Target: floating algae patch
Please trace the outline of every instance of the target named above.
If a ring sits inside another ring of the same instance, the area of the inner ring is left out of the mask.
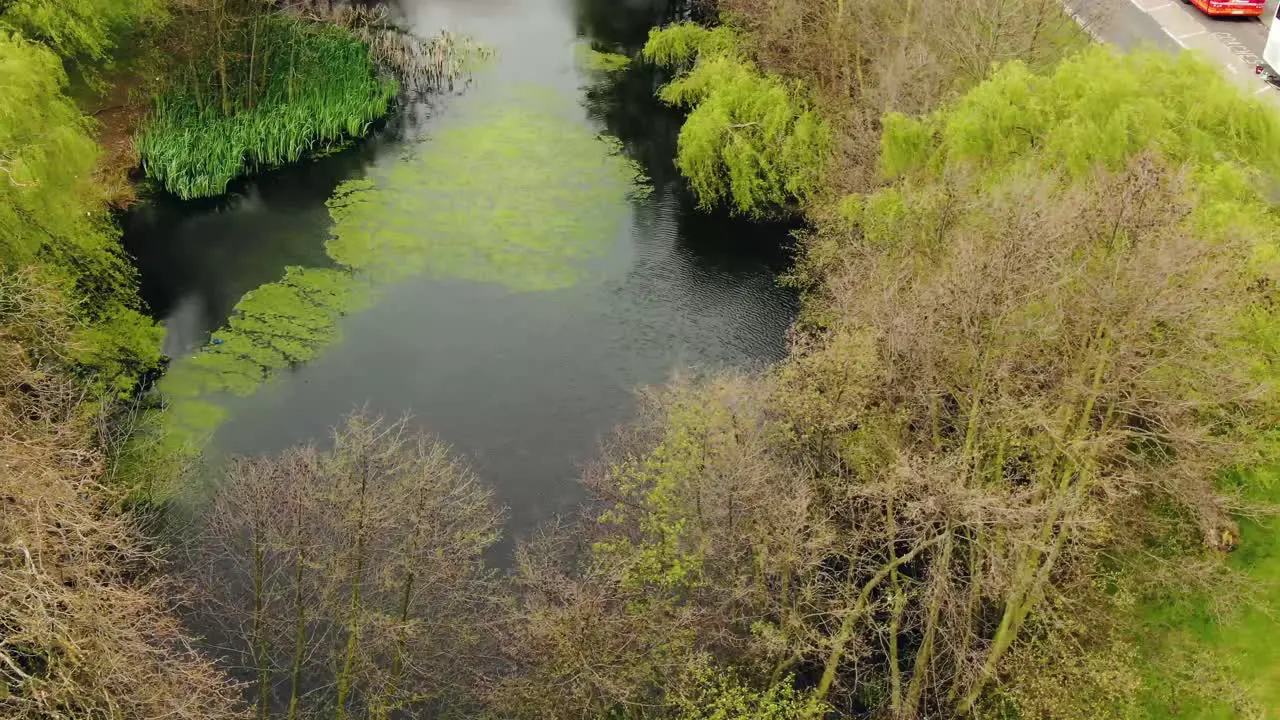
[[[142,439],[175,455],[199,453],[226,417],[224,402],[229,396],[249,396],[280,371],[309,360],[337,339],[337,323],[342,316],[371,302],[378,285],[420,274],[499,284],[514,290],[545,290],[569,287],[586,275],[589,261],[612,247],[629,216],[631,200],[650,191],[638,166],[621,154],[620,142],[601,136],[555,109],[564,99],[521,93],[503,106],[487,106],[461,124],[443,129],[416,154],[399,161],[377,179],[352,180],[340,186],[328,203],[335,226],[326,247],[338,268],[288,268],[283,279],[252,290],[237,303],[228,322],[196,355],[175,362],[158,386],[168,406],[154,433]]]
[[[413,156],[399,162],[377,180],[356,180],[342,185],[328,204],[335,224],[327,250],[336,261],[367,274],[375,281],[391,281],[422,273],[438,277],[499,284],[516,291],[563,289],[580,281],[587,271],[588,261],[612,247],[630,214],[630,200],[649,191],[639,166],[621,154],[621,145],[547,106],[546,99],[526,95],[504,105],[488,106],[465,122],[443,128]]]
[[[169,428],[175,441],[199,447],[225,418],[225,410],[212,399],[220,395],[250,395],[276,372],[311,359],[337,337],[337,321],[341,316],[367,303],[370,288],[345,269],[288,267],[284,279],[264,285],[246,294],[236,305],[226,326],[217,332],[198,354],[175,363],[160,382],[160,389],[169,401]]]
[[[591,47],[589,43],[581,42],[575,46],[575,59],[579,68],[591,72],[609,73],[627,69],[632,63],[632,58],[623,54],[597,50]]]

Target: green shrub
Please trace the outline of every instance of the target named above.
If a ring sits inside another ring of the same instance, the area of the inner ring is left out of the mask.
[[[786,677],[761,691],[746,683],[733,670],[715,666],[705,655],[694,661],[680,690],[673,699],[679,720],[821,720],[831,709],[811,693],[796,690],[792,677]]]

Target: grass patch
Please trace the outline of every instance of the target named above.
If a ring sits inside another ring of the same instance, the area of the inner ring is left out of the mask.
[[[1154,600],[1142,608],[1139,631],[1144,658],[1147,690],[1140,702],[1143,717],[1155,718],[1176,717],[1203,720],[1237,718],[1280,718],[1280,622],[1280,517],[1260,521],[1242,520],[1240,547],[1228,561],[1232,569],[1242,574],[1252,593],[1246,598],[1228,598],[1228,612],[1214,612],[1219,599],[1203,591]],[[1280,488],[1269,482],[1255,488],[1255,500],[1274,503],[1280,499]]]
[[[183,80],[159,97],[136,142],[147,175],[160,183],[169,191],[185,199],[222,194],[231,180],[246,173],[297,161],[304,155],[348,138],[366,135],[372,121],[385,115],[398,89],[395,80],[380,77],[366,45],[345,29],[274,15],[261,19],[255,44],[259,55],[249,57],[246,81],[222,84],[216,72],[191,69]]]

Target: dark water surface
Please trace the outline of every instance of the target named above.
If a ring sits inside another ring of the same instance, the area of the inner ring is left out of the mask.
[[[581,42],[630,53],[642,44],[649,27],[679,16],[664,0],[403,0],[399,7],[408,21],[427,33],[443,27],[469,33],[498,50],[497,65],[478,74],[469,91],[411,109],[412,121],[343,153],[259,177],[217,201],[186,203],[160,197],[127,217],[125,242],[141,268],[144,297],[168,328],[167,351],[179,359],[204,343],[246,291],[281,278],[287,265],[331,266],[324,244],[332,225],[324,203],[342,180],[388,175],[407,153],[429,146],[442,123],[468,123],[468,108],[507,101],[532,87],[547,90],[567,115],[617,139],[652,180],[653,194],[627,203],[616,237],[599,237],[601,251],[585,277],[567,288],[533,290],[437,273],[416,274],[381,288],[373,305],[343,318],[340,338],[310,362],[275,377],[251,396],[232,399],[213,443],[217,451],[243,453],[277,450],[298,441],[323,440],[331,426],[357,405],[392,416],[406,412],[468,456],[507,507],[516,534],[581,498],[575,477],[614,427],[629,420],[637,387],[662,382],[678,369],[760,365],[780,358],[797,299],[775,282],[789,261],[786,228],[748,224],[697,212],[672,164],[680,116],[658,104],[652,95],[660,78],[641,65],[602,77],[581,67]],[[552,169],[528,168],[555,183],[566,179]],[[481,208],[460,208],[478,221]]]

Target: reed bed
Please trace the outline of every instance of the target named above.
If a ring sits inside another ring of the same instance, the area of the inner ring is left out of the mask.
[[[212,60],[190,69],[184,81],[155,99],[154,108],[136,141],[146,174],[183,199],[221,195],[231,180],[244,174],[297,161],[306,154],[367,133],[372,122],[386,114],[399,89],[396,80],[381,76],[366,43],[345,29],[280,15],[263,17],[255,29],[249,51],[233,58],[237,67],[229,94],[224,73],[220,78]]]
[[[422,37],[396,22],[383,6],[340,5],[327,16],[327,20],[349,30],[368,46],[370,53],[380,67],[392,73],[407,91],[421,93],[453,90],[459,84],[465,85],[475,71],[495,59],[494,50],[466,35],[444,30],[431,37]]]

